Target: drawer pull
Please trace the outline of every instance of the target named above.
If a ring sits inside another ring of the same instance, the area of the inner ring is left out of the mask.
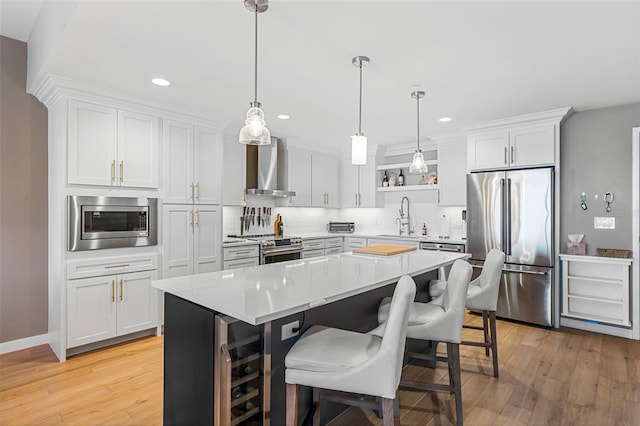
[[[105,269],[108,269],[128,267],[131,265],[127,263],[122,263],[124,264],[110,265],[105,266]]]
[[[237,255],[252,254],[255,252],[253,251],[240,251],[238,252],[232,252],[232,254]]]

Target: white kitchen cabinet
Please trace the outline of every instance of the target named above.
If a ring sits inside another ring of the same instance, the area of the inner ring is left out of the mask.
[[[358,248],[367,247],[367,238],[363,237],[344,236],[344,251],[347,252],[351,251],[355,248]]]
[[[339,172],[338,161],[336,158],[327,155],[316,153],[311,154],[311,169],[312,173],[311,182],[311,197],[312,195],[311,205],[315,207],[330,207],[337,208],[340,204],[339,197],[338,176]]]
[[[216,129],[192,125],[188,123],[167,120],[163,121],[163,164],[164,204],[220,204],[221,198],[222,139],[220,132]]]
[[[376,184],[376,160],[374,156],[368,156],[366,165],[352,165],[350,159],[343,159],[342,164],[342,208],[357,207],[383,207],[382,197],[378,194]]]
[[[259,245],[257,244],[246,245],[227,247],[223,247],[223,269],[226,270],[254,266],[259,265],[260,255]]]
[[[311,152],[295,148],[289,148],[287,154],[287,170],[288,190],[295,191],[296,196],[290,197],[286,205],[296,207],[307,207],[311,206]]]
[[[224,143],[223,152],[223,170],[222,201],[223,205],[244,205],[245,201],[246,181],[246,145],[239,143],[237,136],[224,135],[223,139]]]
[[[632,259],[599,257],[595,256],[584,256],[560,254],[562,265],[562,317],[584,320],[586,330],[591,323],[599,323],[625,327],[631,327],[630,316],[629,278]],[[569,326],[579,327],[578,323],[573,323]]]
[[[468,165],[470,170],[497,169],[503,168],[551,165],[555,163],[556,142],[555,137],[555,128],[553,124],[546,124],[537,126],[516,127],[469,135],[468,141]]]
[[[131,333],[156,327],[158,319],[158,291],[151,286],[151,281],[158,278],[155,270],[72,280],[68,280],[67,297],[68,314],[67,319],[67,347],[71,348]]]
[[[159,142],[159,117],[75,100],[70,100],[69,107],[67,164],[67,179],[69,184],[153,188],[158,188]]]
[[[211,205],[176,205],[164,204],[163,209],[163,278],[165,278],[216,271],[221,268],[221,220],[220,207]]]
[[[439,145],[438,150],[438,187],[439,195],[438,200],[440,205],[451,206],[466,206],[466,150],[467,146],[465,141],[455,143],[448,141]]]

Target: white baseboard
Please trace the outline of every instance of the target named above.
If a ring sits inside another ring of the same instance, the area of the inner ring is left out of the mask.
[[[49,343],[49,338],[48,334],[41,334],[43,335],[33,336],[8,342],[0,343],[0,354],[3,354],[25,349]]]

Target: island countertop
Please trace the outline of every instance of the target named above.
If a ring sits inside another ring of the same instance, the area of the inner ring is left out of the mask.
[[[157,280],[152,282],[152,286],[201,306],[230,316],[253,325],[257,325],[375,289],[396,282],[404,274],[415,276],[451,264],[456,260],[469,258],[469,254],[417,250],[412,252],[391,256],[382,256],[346,253],[231,270]]]

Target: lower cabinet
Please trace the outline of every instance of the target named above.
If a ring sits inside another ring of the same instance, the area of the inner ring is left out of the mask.
[[[259,247],[256,243],[255,245],[238,246],[230,247],[223,247],[223,269],[225,270],[248,267],[254,266],[258,266],[260,258],[259,255]]]
[[[344,236],[344,250],[345,252],[349,252],[353,250],[354,248],[358,248],[367,247],[367,238],[363,237]]]
[[[158,291],[151,287],[151,281],[157,278],[157,271],[154,270],[71,280],[68,281],[67,296],[68,315],[67,320],[67,348],[75,347],[131,333],[156,327],[158,319]]]
[[[220,207],[216,205],[163,205],[163,278],[166,278],[217,271],[221,269],[221,220]]]

